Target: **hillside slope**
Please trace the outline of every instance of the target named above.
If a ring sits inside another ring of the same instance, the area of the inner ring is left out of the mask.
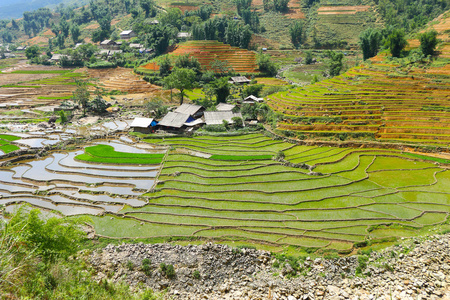
[[[217,59],[217,60],[228,63],[226,64],[233,68],[235,72],[242,73],[253,73],[257,72],[256,55],[254,52],[235,47],[215,41],[189,41],[178,45],[176,49],[168,54],[170,55],[179,56],[187,53],[199,60],[200,63],[203,68],[210,69],[210,63]],[[143,69],[156,71],[159,70],[158,62],[154,61],[142,67]]]
[[[448,29],[450,23],[448,12],[433,23],[443,41],[438,48],[440,54],[431,63],[414,63],[406,59],[396,60],[380,55],[340,76],[317,83],[305,89],[300,88],[270,96],[268,102],[272,109],[283,114],[283,120],[278,123],[278,129],[291,131],[300,138],[318,138],[322,139],[332,137],[343,140],[363,137],[383,141],[397,141],[439,145],[446,147],[450,146],[450,79],[449,75],[450,67],[448,57],[450,53]]]

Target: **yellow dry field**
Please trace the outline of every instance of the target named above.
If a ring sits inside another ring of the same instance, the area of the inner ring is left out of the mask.
[[[318,14],[321,15],[328,15],[347,14],[355,14],[358,12],[368,11],[371,6],[365,5],[361,5],[363,6],[323,6],[318,9]]]

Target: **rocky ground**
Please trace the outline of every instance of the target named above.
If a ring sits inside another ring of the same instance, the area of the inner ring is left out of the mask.
[[[297,261],[298,265],[291,265],[282,258],[273,256],[269,252],[251,249],[238,249],[223,245],[209,243],[197,246],[183,246],[167,244],[123,244],[118,246],[110,245],[91,254],[88,259],[97,272],[96,279],[101,280],[107,279],[115,282],[124,281],[134,287],[147,286],[155,290],[168,289],[167,298],[180,299],[284,299],[288,300],[309,299],[450,299],[450,291],[448,287],[450,280],[450,234],[438,236],[432,236],[425,240],[417,238],[405,240],[399,245],[377,252],[364,255],[326,259],[322,258],[305,258]],[[160,263],[174,266],[175,276],[171,278],[161,270]],[[294,269],[298,270],[294,276]]]

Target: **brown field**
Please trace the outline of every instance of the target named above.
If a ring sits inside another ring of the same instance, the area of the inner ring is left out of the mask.
[[[196,10],[200,7],[196,6],[182,5],[170,5],[171,8],[179,8],[183,13],[187,11],[191,11]]]
[[[355,14],[358,12],[368,11],[371,6],[365,5],[361,5],[363,6],[323,6],[318,9],[318,14],[321,15],[346,14]]]

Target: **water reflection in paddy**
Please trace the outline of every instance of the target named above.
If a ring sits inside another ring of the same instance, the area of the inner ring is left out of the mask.
[[[106,165],[74,161],[75,156],[85,151],[72,151],[70,152],[54,152],[50,155],[38,160],[26,161],[12,168],[6,168],[0,169],[0,193],[2,197],[0,204],[7,204],[9,209],[20,202],[26,202],[32,205],[49,210],[56,210],[66,215],[87,214],[97,214],[105,212],[119,212],[126,205],[137,207],[145,205],[146,201],[136,197],[141,195],[143,190],[151,189],[160,166]],[[117,140],[109,142],[117,151],[132,153],[148,153],[147,149],[140,149]]]
[[[116,176],[119,178],[103,177],[96,177],[86,169],[86,173],[81,173],[78,175],[74,174],[54,173],[46,170],[46,166],[51,164],[55,159],[52,157],[48,157],[42,160],[35,161],[27,163],[32,167],[24,173],[22,177],[31,180],[39,182],[60,181],[68,181],[77,185],[96,185],[104,183],[114,183],[120,185],[129,185],[134,186],[138,189],[150,189],[154,183],[154,179],[146,179]],[[113,175],[113,171],[111,171],[111,175]]]

